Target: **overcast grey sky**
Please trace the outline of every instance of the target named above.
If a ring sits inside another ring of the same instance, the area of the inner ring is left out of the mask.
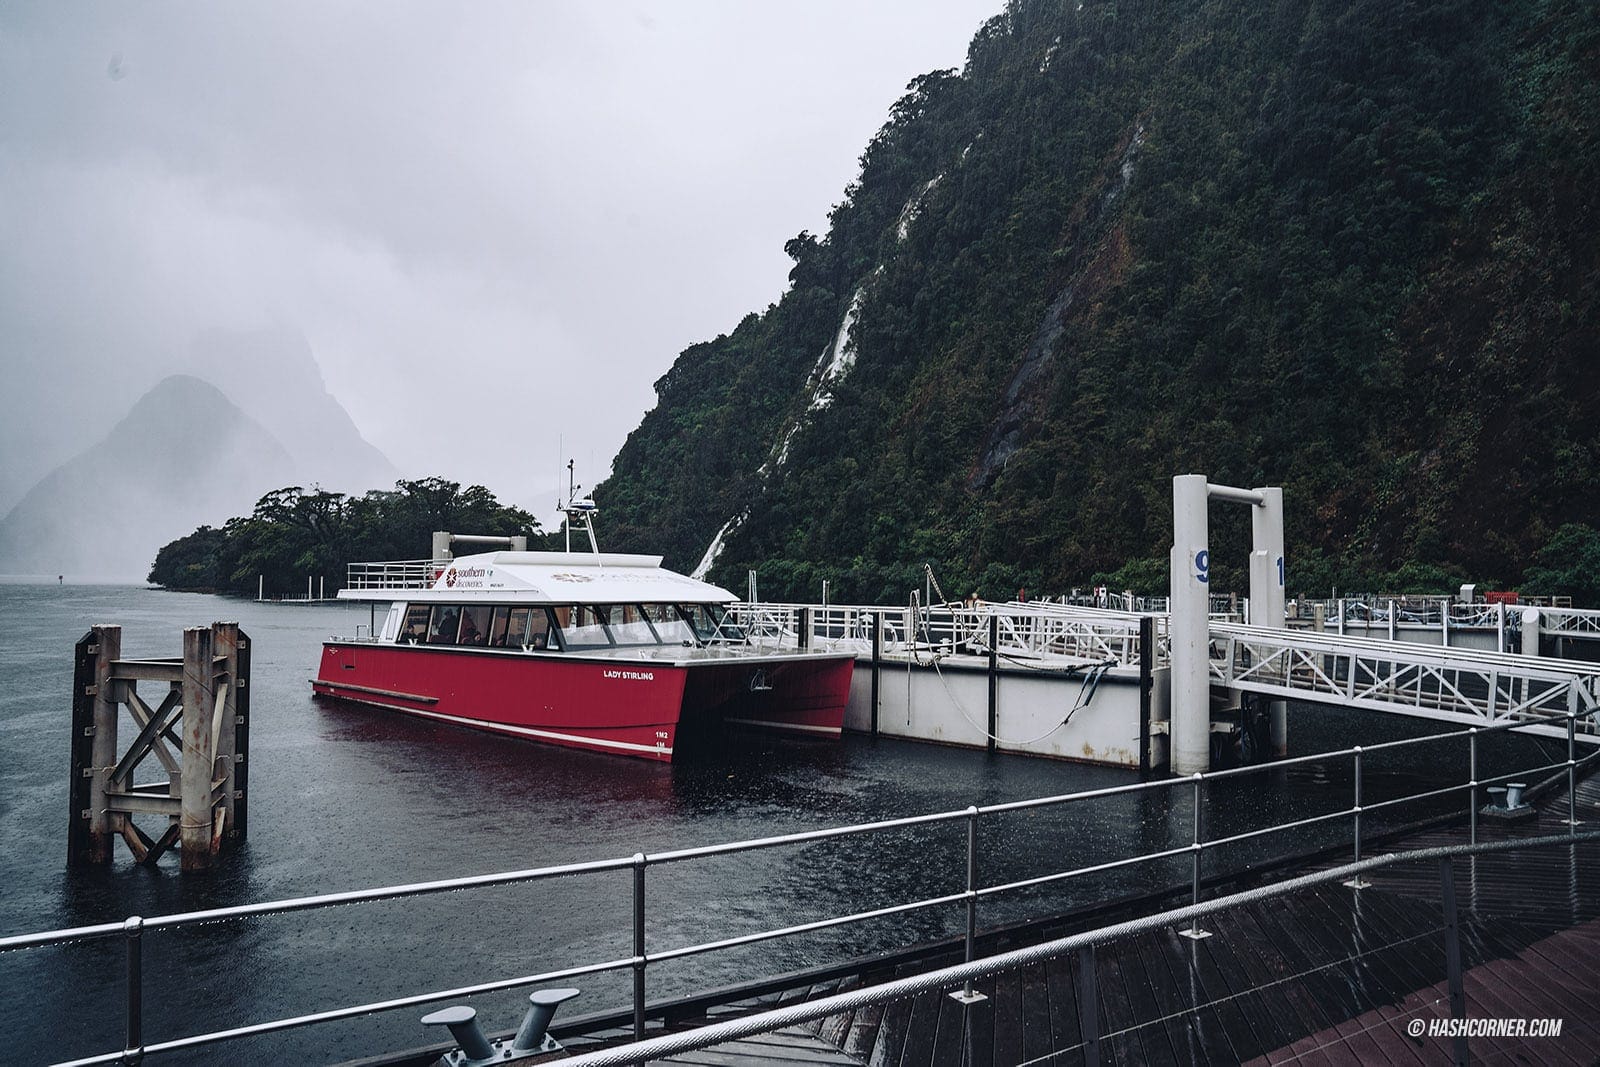
[[[860,153],[912,76],[962,63],[969,37],[1002,0],[707,2],[64,4],[8,1],[0,12],[0,512],[52,465],[83,449],[163,375],[184,366],[198,331],[289,324],[304,332],[333,391],[365,435],[409,475],[446,474],[548,512],[557,476],[559,438],[591,485],[654,400],[651,384],[687,344],[717,336],[782,295],[789,266],[781,245],[801,229],[817,231],[855,173]]]

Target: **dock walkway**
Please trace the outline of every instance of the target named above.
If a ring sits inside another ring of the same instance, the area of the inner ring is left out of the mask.
[[[1098,948],[1092,976],[1081,970],[1079,958],[1052,958],[975,984],[988,999],[966,1008],[941,989],[836,1015],[776,1033],[661,1061],[729,1067],[745,1064],[993,1065],[1106,1063],[1123,1064],[1256,1063],[1425,1064],[1452,1060],[1452,1039],[1428,1034],[1428,1023],[1451,1018],[1438,864],[1414,862],[1374,871],[1367,889],[1330,885],[1229,909],[1203,922],[1211,936],[1194,941],[1173,928],[1157,928]],[[1600,841],[1569,846],[1474,856],[1454,861],[1467,1019],[1562,1020],[1555,1037],[1471,1037],[1469,1055],[1491,1062],[1594,1063],[1600,1052]],[[924,972],[961,960],[954,952],[725,1005],[667,1027],[678,1030]],[[1567,833],[1567,800],[1562,794],[1531,819],[1515,824],[1480,821],[1480,841]],[[1389,844],[1392,852],[1467,842],[1465,828],[1422,832]],[[1578,785],[1578,817],[1600,820],[1600,780]],[[564,1037],[569,1051],[580,1053],[615,1044],[621,1032]],[[1098,1049],[1086,1048],[1083,1036],[1089,1018],[1098,1019]],[[1073,932],[1085,924],[1033,933],[1035,943]],[[1019,947],[1002,941],[992,952]]]

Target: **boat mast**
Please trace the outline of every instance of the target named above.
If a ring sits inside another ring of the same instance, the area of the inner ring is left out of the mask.
[[[574,461],[569,459],[567,466],[569,477],[569,490],[566,504],[559,507],[566,517],[564,526],[567,552],[571,552],[571,533],[575,526],[587,532],[591,550],[595,555],[599,555],[593,517],[597,514],[597,505],[590,497],[578,498],[576,492]]]

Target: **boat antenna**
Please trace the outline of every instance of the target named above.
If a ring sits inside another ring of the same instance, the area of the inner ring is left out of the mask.
[[[580,488],[575,482],[574,460],[569,459],[567,466],[569,478],[568,498],[566,504],[560,508],[566,517],[564,526],[566,538],[566,551],[571,553],[571,534],[575,525],[587,533],[592,553],[599,555],[594,523],[594,518],[598,509],[592,498],[587,497],[579,498],[576,491]]]

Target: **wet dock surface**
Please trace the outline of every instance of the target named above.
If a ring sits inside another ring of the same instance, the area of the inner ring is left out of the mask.
[[[1269,1063],[1426,1064],[1452,1060],[1453,1040],[1428,1026],[1451,1017],[1439,863],[1430,861],[1380,868],[1360,891],[1336,884],[1247,904],[1210,916],[1201,925],[1211,936],[1196,940],[1164,926],[1096,949],[1094,978],[1099,1062],[1112,1064]],[[1489,1062],[1591,1064],[1600,1054],[1600,842],[1456,858],[1452,868],[1458,905],[1467,1020],[1562,1020],[1559,1036],[1474,1036],[1467,1039],[1471,1057]],[[727,1065],[774,1063],[957,1065],[1075,1064],[1093,1061],[1084,1039],[1088,1015],[1084,977],[1075,958],[1060,956],[976,983],[987,999],[965,1007],[943,989],[835,1015],[761,1039],[751,1039],[661,1062]],[[956,951],[720,1006],[665,1028],[676,1030],[920,973],[961,961]],[[1561,794],[1533,819],[1513,824],[1480,820],[1480,841],[1566,833],[1568,806]],[[1467,842],[1464,825],[1414,834],[1386,844],[1381,853]],[[1600,826],[1600,780],[1578,786],[1578,818]],[[614,1044],[623,1033],[567,1039],[574,1053]],[[1103,915],[1085,926],[1062,925],[1033,935],[1035,942],[1108,922]],[[1019,947],[1022,941],[1001,941],[987,952]]]

